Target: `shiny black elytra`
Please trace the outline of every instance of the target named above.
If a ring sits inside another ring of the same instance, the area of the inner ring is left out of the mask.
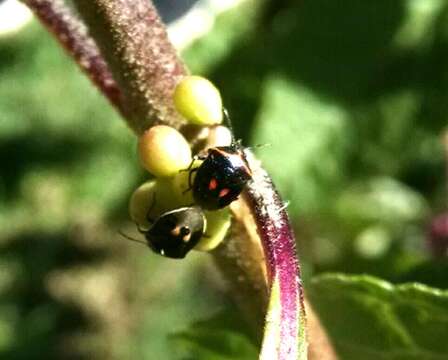
[[[241,147],[238,143],[234,143],[228,146],[210,148],[204,160],[198,168],[190,169],[189,176],[189,185],[193,192],[193,197],[197,205],[206,210],[217,210],[225,207],[238,198],[248,181],[253,177],[248,163]],[[193,181],[191,181],[193,173],[197,173]]]
[[[189,251],[198,243],[205,231],[206,223],[205,217],[201,209],[197,207],[184,207],[166,212],[153,221],[151,227],[147,230],[138,229],[145,237],[147,241],[147,245],[155,252],[166,257],[175,258],[184,258]]]

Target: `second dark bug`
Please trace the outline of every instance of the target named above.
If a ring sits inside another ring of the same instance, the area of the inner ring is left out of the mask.
[[[154,220],[148,219],[152,224],[148,230],[138,229],[145,237],[147,241],[147,245],[155,252],[161,255],[172,258],[184,258],[189,251],[195,247],[204,234],[206,226],[206,219],[201,209],[197,207],[184,207],[169,211],[164,213]]]

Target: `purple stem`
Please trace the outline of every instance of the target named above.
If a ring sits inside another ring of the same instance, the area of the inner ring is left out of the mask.
[[[23,2],[30,8],[40,21],[54,36],[62,46],[84,72],[110,102],[124,117],[125,113],[123,107],[121,92],[116,83],[94,40],[89,36],[86,26],[81,22],[69,7],[60,0],[24,0]]]
[[[448,255],[448,210],[443,212],[432,216],[428,227],[427,240],[427,244],[432,254],[435,258],[446,258]],[[445,161],[445,178],[446,186],[445,191],[448,200],[448,129],[442,135],[441,141],[444,149]],[[445,204],[445,210],[448,205],[448,203]]]
[[[448,255],[448,212],[445,212],[432,217],[429,225],[429,229],[427,237],[427,243],[430,250],[432,254],[435,258],[446,258]]]
[[[248,185],[245,197],[253,211],[264,250],[268,276],[269,288],[277,276],[280,287],[281,318],[280,341],[278,359],[298,359],[298,341],[301,337],[299,333],[299,323],[305,315],[303,292],[300,276],[300,270],[297,258],[294,237],[286,210],[286,206],[281,199],[266,171],[256,161],[252,160],[250,162],[253,173],[253,182]]]
[[[448,208],[448,129],[447,129],[443,132],[442,137],[442,144],[444,149],[445,167],[445,187],[447,203],[445,204]]]
[[[103,55],[123,94],[127,116],[126,120],[132,129],[139,135],[154,124],[160,123],[178,128],[185,122],[175,109],[172,98],[175,87],[180,79],[188,72],[177,55],[176,50],[169,40],[166,28],[159,16],[155,6],[148,0],[73,0],[74,5],[100,48]]]

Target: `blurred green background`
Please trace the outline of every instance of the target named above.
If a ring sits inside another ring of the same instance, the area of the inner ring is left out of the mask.
[[[247,1],[218,17],[213,29],[182,53],[192,72],[206,76],[217,84],[232,115],[237,136],[247,145],[270,144],[256,150],[288,204],[298,241],[308,291],[343,359],[447,359],[448,351],[448,290],[448,264],[444,258],[433,259],[427,248],[428,225],[435,214],[447,211],[447,182],[442,137],[448,125],[448,2],[441,0],[379,0],[374,2],[318,0]],[[0,36],[0,274],[0,359],[255,359],[256,349],[237,321],[238,316],[208,255],[194,253],[182,262],[163,259],[125,241],[117,234],[117,230],[134,231],[126,210],[130,192],[146,178],[137,161],[134,136],[109,105],[37,22],[32,23],[18,33]],[[324,272],[343,272],[346,276],[312,277]],[[353,276],[349,274],[367,274],[387,280]]]

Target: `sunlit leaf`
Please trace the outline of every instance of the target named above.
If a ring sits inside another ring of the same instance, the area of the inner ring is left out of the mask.
[[[315,307],[330,335],[339,353],[344,360],[358,359],[409,360],[413,359],[438,360],[446,359],[448,355],[448,344],[446,340],[448,333],[448,291],[432,288],[416,283],[396,285],[368,276],[349,276],[338,274],[329,274],[316,277],[309,285],[308,292]]]

